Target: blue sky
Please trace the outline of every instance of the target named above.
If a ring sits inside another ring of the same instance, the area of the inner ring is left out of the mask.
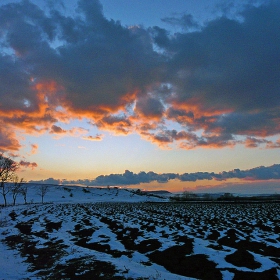
[[[136,175],[143,171],[152,177],[145,182],[126,180],[124,184],[131,184],[136,187],[176,190],[189,189],[194,191],[223,189],[234,192],[234,186],[250,191],[278,192],[277,183],[280,178],[279,156],[280,138],[279,92],[280,88],[280,43],[279,26],[280,6],[278,1],[132,1],[125,0],[75,1],[13,1],[3,0],[0,7],[0,150],[21,163],[20,175],[27,180],[50,182],[86,182],[90,184],[107,184],[110,174],[117,174],[126,178],[126,169]],[[182,180],[177,176],[165,180],[153,178],[154,174],[192,174],[196,177],[201,172],[221,174],[236,169],[242,170],[246,176],[219,179],[213,175],[210,179]],[[250,171],[264,165],[269,176],[258,176]],[[109,184],[119,184],[117,180]]]

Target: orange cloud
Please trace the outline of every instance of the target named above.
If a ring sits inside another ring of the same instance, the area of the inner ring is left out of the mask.
[[[38,82],[34,80],[30,90],[34,95],[32,100],[26,102],[27,106],[8,111],[0,108],[1,117],[0,122],[6,123],[0,132],[0,149],[17,151],[22,147],[14,130],[30,134],[42,134],[48,132],[59,137],[66,135],[77,137],[89,132],[82,128],[75,128],[67,130],[56,124],[62,122],[68,122],[76,118],[80,119],[86,118],[100,129],[111,131],[117,134],[126,135],[135,131],[143,137],[161,147],[166,147],[174,142],[180,149],[193,149],[198,147],[213,148],[232,147],[238,143],[242,143],[249,148],[254,148],[266,143],[266,148],[276,148],[280,147],[279,141],[274,143],[265,139],[258,139],[251,136],[243,141],[237,141],[233,135],[255,135],[261,137],[265,137],[271,134],[275,129],[271,132],[267,126],[262,128],[252,125],[242,129],[232,126],[232,131],[228,131],[231,120],[229,116],[233,109],[227,108],[218,109],[213,106],[209,108],[201,98],[193,98],[180,102],[174,99],[166,100],[164,104],[160,99],[150,96],[141,97],[138,90],[122,95],[117,103],[102,104],[96,105],[90,104],[83,109],[76,107],[67,98],[67,94],[63,86],[54,81],[44,81]],[[169,130],[165,125],[166,120],[182,126],[181,131]],[[102,140],[103,134],[94,136],[82,136],[83,140],[98,141]],[[38,147],[33,146],[31,153],[35,153]],[[276,116],[273,121],[280,123]],[[136,105],[132,110],[133,101]],[[200,136],[195,133],[200,130]],[[225,124],[227,120],[229,124]]]
[[[127,117],[125,116],[107,115],[95,123],[96,126],[101,129],[106,130],[112,131],[116,133],[117,134],[122,134],[126,135],[131,132],[132,132],[133,128],[131,120]]]
[[[11,129],[2,123],[0,123],[0,151],[16,151],[20,149],[21,147],[21,145],[18,140],[17,137],[16,133]]]
[[[95,135],[97,136],[86,136],[82,137],[83,140],[94,141],[101,141],[102,140],[104,135],[100,134]]]
[[[233,109],[228,107],[222,108],[222,106],[209,106],[202,97],[193,97],[184,101],[180,100],[170,100],[170,104],[173,108],[178,110],[182,110],[189,113],[190,114],[194,116],[189,119],[194,119],[192,118],[198,119],[202,117],[210,117],[217,116],[230,113],[234,111]]]
[[[116,114],[120,111],[125,112],[128,105],[133,103],[139,91],[138,89],[134,89],[134,90],[123,92],[122,95],[117,96],[112,92],[106,96],[103,94],[101,100],[103,101],[97,100],[94,103],[96,97],[92,95],[83,98],[79,94],[75,94],[68,92],[67,98],[64,99],[63,107],[67,110],[68,114],[73,118],[82,119],[80,118],[85,118],[96,121],[102,120],[105,117],[111,115]],[[75,98],[82,100],[78,106]]]
[[[31,100],[24,99],[24,101],[27,105],[22,107],[23,103],[19,104],[17,108],[7,108],[1,107],[1,117],[4,122],[9,125],[14,126],[18,128],[23,130],[28,133],[46,131],[48,127],[58,121],[58,118],[65,118],[66,114],[63,112],[55,109],[62,104],[63,104],[60,92],[62,91],[62,87],[53,81],[45,82],[38,83],[30,87],[30,96],[32,96]]]
[[[136,130],[141,133],[144,132],[151,130],[156,130],[158,127],[158,122],[153,121],[149,122],[143,121],[136,118],[134,118],[134,121],[136,126]]]
[[[266,146],[266,148],[271,149],[276,148],[280,148],[280,139],[279,139],[274,143],[271,141],[268,142]]]
[[[31,152],[31,154],[36,154],[38,149],[38,145],[36,144],[31,144],[31,149],[32,147]]]
[[[248,148],[254,148],[258,147],[262,144],[267,144],[267,148],[271,143],[272,145],[272,142],[265,139],[259,139],[252,137],[247,137],[245,141],[244,142],[245,146]]]
[[[80,137],[82,135],[89,132],[87,131],[89,130],[79,127],[75,127],[71,129],[68,130],[62,129],[60,126],[54,125],[51,127],[50,134],[54,134],[57,135],[53,138],[55,139],[59,139],[64,136]]]

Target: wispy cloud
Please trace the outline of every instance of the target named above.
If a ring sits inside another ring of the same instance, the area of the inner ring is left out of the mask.
[[[36,154],[38,149],[38,144],[31,144],[31,154]]]
[[[78,149],[85,149],[86,151],[87,148],[83,146],[78,146]]]
[[[54,139],[59,139],[64,136],[80,137],[80,136],[85,134],[88,133],[88,130],[80,127],[75,127],[71,129],[64,129],[59,126],[55,125],[52,125],[52,126],[49,133],[55,135]]]
[[[21,160],[19,163],[20,167],[25,168],[29,168],[33,170],[34,168],[38,167],[38,166],[36,162],[32,162]]]
[[[96,134],[95,136],[86,136],[82,137],[82,139],[90,141],[101,141],[102,140],[104,135],[100,134]]]

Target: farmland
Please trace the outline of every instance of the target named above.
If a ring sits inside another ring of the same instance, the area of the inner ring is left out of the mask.
[[[1,237],[2,265],[7,267],[6,275],[2,272],[1,278],[24,279],[191,279],[280,279],[280,213],[279,204],[271,202],[261,203],[237,203],[201,202],[193,203],[149,202],[144,203],[118,202],[98,202],[94,203],[56,203],[24,205],[2,209],[0,239]],[[9,266],[13,266],[14,270],[9,270]]]

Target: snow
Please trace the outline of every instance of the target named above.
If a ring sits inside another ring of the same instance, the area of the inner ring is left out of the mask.
[[[236,271],[261,273],[267,270],[276,268],[275,277],[280,277],[279,262],[280,239],[279,234],[275,232],[275,228],[279,223],[280,212],[278,203],[251,204],[243,205],[204,203],[169,203],[165,197],[139,195],[130,190],[118,188],[85,188],[74,186],[50,186],[48,192],[44,198],[44,204],[40,204],[41,198],[38,194],[39,185],[30,185],[27,195],[28,203],[26,205],[19,195],[16,206],[0,207],[0,279],[42,279],[42,272],[49,276],[55,272],[58,265],[64,268],[73,265],[73,261],[80,260],[84,268],[84,272],[79,270],[82,265],[77,266],[76,276],[89,272],[91,264],[100,261],[111,264],[116,269],[114,276],[120,276],[124,279],[198,279],[188,274],[180,275],[170,271],[162,265],[151,261],[149,254],[155,251],[161,252],[174,246],[184,246],[184,241],[177,241],[185,237],[191,240],[193,250],[188,256],[205,255],[210,262],[216,264],[216,270],[220,271],[222,279],[233,279]],[[236,252],[240,241],[244,242],[245,248],[261,266],[256,269],[251,269],[246,266],[237,266],[226,261],[226,257]],[[141,247],[142,242],[147,240],[157,240],[161,245],[157,248]],[[228,243],[226,238],[230,238],[228,231],[233,228],[236,234],[232,238],[236,238],[236,242]],[[273,248],[264,254],[258,247],[253,248],[253,244]],[[30,233],[21,232],[19,225],[26,225],[32,229]],[[214,229],[220,234],[216,239],[208,239]],[[61,223],[61,227],[55,228],[47,228],[48,223]],[[35,261],[40,255],[43,251],[43,268],[41,262]],[[263,229],[257,226],[259,220],[268,227]],[[48,259],[48,250],[53,250],[53,258]],[[247,222],[248,228],[243,227],[241,222]],[[15,242],[14,246],[6,240],[11,240]],[[23,250],[24,244],[32,244]],[[8,196],[8,202],[13,201]]]

